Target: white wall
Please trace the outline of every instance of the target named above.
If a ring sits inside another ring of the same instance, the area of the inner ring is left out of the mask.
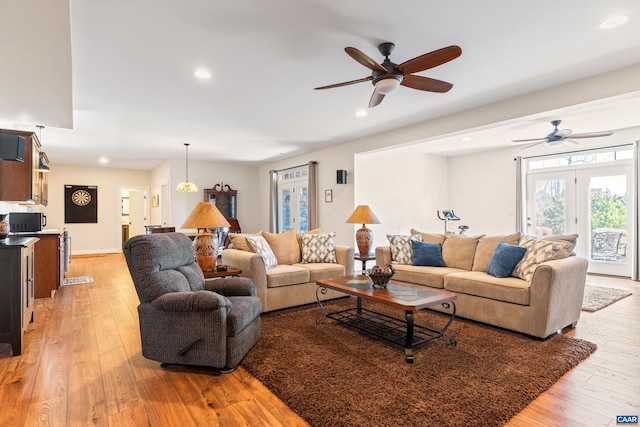
[[[154,186],[159,187],[163,179],[168,179],[169,201],[170,206],[168,224],[180,230],[182,225],[197,203],[204,200],[204,189],[212,188],[217,184],[223,183],[238,191],[237,213],[239,223],[243,231],[253,232],[261,228],[261,215],[258,202],[258,168],[254,166],[212,162],[189,161],[189,180],[198,186],[198,192],[192,193],[180,193],[175,190],[176,186],[185,179],[185,165],[183,160],[174,159],[168,162],[169,174],[165,173]],[[166,169],[166,165],[161,168]]]
[[[51,171],[49,175],[49,205],[43,211],[47,216],[47,229],[67,229],[71,238],[72,254],[111,253],[121,251],[122,243],[121,224],[121,188],[141,188],[148,189],[150,185],[150,171],[142,171],[101,167],[87,167],[51,164]],[[82,224],[64,224],[64,185],[94,185],[98,187],[98,223]]]
[[[355,156],[355,167],[357,178],[355,186],[355,205],[364,204],[369,205],[380,221],[380,225],[367,225],[374,233],[374,246],[388,245],[387,234],[409,234],[411,228],[429,232],[442,232],[443,225],[436,215],[437,210],[447,209],[447,159],[443,157],[413,152],[409,150],[395,150],[391,150],[360,154]],[[362,226],[355,226],[351,234],[355,236],[355,230]]]

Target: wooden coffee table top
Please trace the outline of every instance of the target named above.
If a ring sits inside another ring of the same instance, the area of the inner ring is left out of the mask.
[[[431,306],[450,302],[456,299],[456,294],[444,290],[406,283],[402,283],[391,280],[386,288],[374,287],[370,277],[363,275],[355,275],[353,276],[345,276],[327,279],[323,279],[317,280],[317,285],[323,287],[339,291],[353,296],[376,301],[399,307],[408,311],[417,311]]]

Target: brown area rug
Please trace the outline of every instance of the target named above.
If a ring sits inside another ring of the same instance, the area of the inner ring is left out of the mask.
[[[456,318],[443,338],[423,344],[416,353],[414,364],[405,363],[403,348],[364,335],[328,319],[316,325],[323,312],[316,305],[262,314],[262,338],[244,359],[242,365],[291,408],[313,426],[396,426],[400,425],[467,426],[502,426],[568,371],[590,355],[596,348],[596,344],[562,335],[556,335],[544,341],[477,323]],[[444,326],[444,316],[434,312],[421,312],[416,315],[416,323]],[[328,304],[329,311],[354,304],[353,298]],[[364,301],[363,306],[389,313],[387,307]],[[447,344],[453,336],[458,346]]]
[[[593,312],[597,311],[614,303],[628,296],[632,295],[632,292],[622,289],[598,286],[585,285],[585,291],[583,301],[582,311]]]

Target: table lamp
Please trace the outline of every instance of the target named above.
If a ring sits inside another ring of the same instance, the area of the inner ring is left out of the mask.
[[[366,255],[370,253],[370,246],[373,241],[373,234],[372,230],[366,228],[364,224],[380,224],[380,222],[369,206],[365,205],[358,205],[357,207],[347,220],[346,223],[362,224],[362,227],[356,231],[356,241],[360,255]]]
[[[227,220],[212,202],[199,202],[185,221],[181,228],[196,228],[198,233],[193,242],[195,257],[197,263],[203,271],[215,271],[219,244],[217,232],[212,233],[208,230],[220,227],[231,227]]]

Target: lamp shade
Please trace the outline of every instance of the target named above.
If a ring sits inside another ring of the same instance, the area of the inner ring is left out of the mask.
[[[182,228],[190,229],[194,228],[198,229],[202,229],[222,227],[230,227],[230,224],[227,220],[212,202],[199,202],[185,221],[182,226]]]
[[[346,221],[346,223],[363,224],[380,224],[379,220],[371,209],[368,205],[358,205],[354,211]]]

